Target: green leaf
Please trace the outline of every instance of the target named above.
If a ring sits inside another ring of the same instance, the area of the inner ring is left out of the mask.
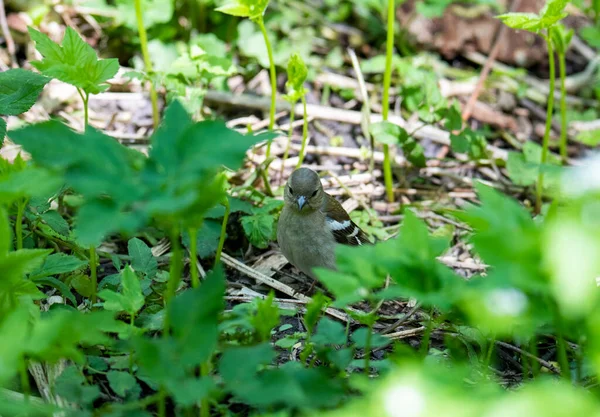
[[[225,14],[241,17],[249,17],[250,13],[249,9],[246,5],[239,3],[235,3],[231,2],[233,3],[228,3],[215,9],[215,10]]]
[[[569,2],[569,0],[547,0],[543,8],[540,12],[540,16],[544,18],[557,18],[561,19],[567,15],[564,10],[566,6]]]
[[[62,296],[70,301],[75,306],[77,306],[77,301],[75,297],[66,284],[59,280],[53,277],[43,277],[45,278],[36,279],[35,282],[38,285],[45,285],[53,287],[59,290]]]
[[[600,143],[600,130],[592,130],[582,131],[578,133],[574,139],[576,141],[584,144],[591,147],[597,147]]]
[[[399,143],[399,139],[402,131],[402,128],[399,126],[390,122],[384,121],[379,122],[370,124],[370,133],[374,138],[377,142],[389,145],[395,145]]]
[[[33,106],[44,87],[51,79],[44,76],[33,72],[22,69],[11,69],[0,73],[0,115],[18,115],[27,111]],[[0,138],[5,137],[0,131]]]
[[[0,116],[0,148],[3,145],[7,130],[7,125],[6,121],[2,118]]]
[[[52,275],[56,275],[75,271],[82,268],[88,264],[88,262],[71,255],[67,255],[63,253],[57,253],[48,256],[40,268],[32,272],[32,280]]]
[[[218,246],[221,232],[221,223],[213,220],[205,220],[202,225],[202,226],[197,232],[197,255],[204,258],[214,255]],[[184,245],[189,248],[190,241],[188,233],[186,233],[183,238]]]
[[[72,365],[65,369],[56,380],[55,385],[56,393],[67,400],[85,407],[91,407],[93,402],[100,396],[100,388],[95,385],[88,385],[83,375],[77,370],[76,366]]]
[[[127,266],[121,272],[122,293],[117,293],[107,289],[102,290],[98,294],[99,297],[105,300],[104,307],[106,310],[113,311],[124,311],[131,315],[135,314],[143,307],[145,300],[142,293],[140,281],[131,267]]]
[[[11,248],[12,244],[12,235],[7,213],[4,207],[0,206],[0,258],[6,256]]]
[[[194,378],[189,377],[177,381],[169,380],[166,385],[167,388],[173,396],[178,405],[185,407],[193,406],[202,400],[210,396],[210,394],[216,390],[216,385],[214,381],[208,377]]]
[[[104,59],[98,60],[94,49],[81,38],[73,28],[67,27],[64,36],[62,46],[55,43],[42,33],[30,27],[29,32],[31,37],[36,43],[36,47],[43,57],[43,61],[35,61],[31,63],[45,75],[62,81],[71,84],[89,94],[96,94],[106,90],[108,86],[105,82],[116,74],[119,68],[118,59]]]
[[[68,236],[70,232],[70,228],[67,222],[58,211],[52,210],[44,213],[40,215],[41,219],[56,232],[63,236]]]
[[[174,5],[172,1],[156,0],[141,0],[142,19],[147,29],[161,23],[167,23],[172,19],[174,12]],[[116,0],[115,3],[116,4],[118,13],[116,15],[118,22],[121,22],[130,29],[136,31],[138,30],[134,1],[128,0]]]
[[[466,128],[458,134],[450,133],[451,145],[453,151],[459,153],[467,153],[471,159],[478,160],[486,157],[487,155],[486,149],[487,143],[484,136],[468,128]]]
[[[131,258],[131,267],[137,272],[142,273],[149,278],[153,278],[156,274],[158,266],[157,260],[152,253],[151,249],[141,240],[137,238],[129,239],[128,246],[128,253]]]
[[[352,332],[351,338],[354,342],[357,348],[364,349],[367,345],[367,339],[368,333],[372,331],[366,327],[362,327]],[[377,333],[371,333],[370,348],[372,349],[385,347],[391,343],[390,339],[383,336]]]
[[[323,317],[319,322],[317,327],[317,331],[311,340],[314,343],[321,346],[338,345],[345,345],[347,340],[346,335],[346,329],[342,324],[327,317]]]
[[[222,268],[218,266],[207,275],[202,285],[179,295],[170,304],[173,335],[179,346],[180,364],[185,367],[198,366],[209,358],[217,347],[218,335],[218,317],[224,307],[225,280],[224,280]]]
[[[253,20],[261,19],[268,5],[269,0],[232,0],[216,9],[216,10],[226,14],[243,17],[247,17]]]
[[[326,305],[328,300],[324,294],[319,292],[313,296],[311,300],[306,307],[306,311],[304,315],[304,323],[306,327],[308,333],[312,333],[317,321],[321,314],[323,309]]]
[[[251,244],[258,248],[265,249],[274,238],[276,233],[275,224],[275,219],[273,215],[266,213],[261,213],[257,214],[254,214],[250,216],[245,216],[241,218],[241,222],[244,232]]]
[[[573,35],[575,30],[571,29],[567,30],[562,24],[555,24],[550,29],[550,36],[554,45],[556,52],[560,55],[564,55],[568,49]]]
[[[12,311],[7,315],[1,315],[0,328],[0,339],[4,342],[0,344],[0,356],[3,361],[3,366],[0,367],[0,385],[4,386],[9,381],[17,374],[25,349],[26,339],[28,336],[30,315],[29,311],[25,306],[21,305],[18,309]]]
[[[22,170],[15,172],[0,174],[0,201],[4,204],[10,204],[22,198],[48,196],[48,194],[56,191],[62,184],[62,179],[54,173],[46,169],[31,166],[27,166]]]
[[[256,313],[252,316],[250,320],[253,326],[257,330],[259,341],[263,342],[270,341],[271,331],[279,322],[279,307],[273,302],[275,295],[272,290],[268,297],[256,302]]]
[[[444,116],[446,120],[444,124],[445,128],[450,131],[454,131],[462,129],[462,117],[458,103],[455,102],[452,106],[447,109]]]
[[[295,103],[298,100],[306,93],[303,85],[306,80],[308,72],[306,65],[298,53],[293,53],[288,62],[287,71],[288,80],[286,83],[286,87],[288,91],[287,97],[288,101]]]
[[[121,397],[125,397],[127,393],[139,385],[138,384],[135,377],[130,374],[126,372],[116,371],[111,370],[106,375],[111,388],[115,393]]]
[[[93,292],[93,286],[91,280],[87,275],[81,274],[77,274],[72,277],[70,283],[73,288],[81,295],[85,297],[91,297]]]
[[[510,27],[514,29],[521,29],[536,32],[543,28],[541,20],[539,16],[533,13],[508,13],[501,15],[497,16],[503,23]]]

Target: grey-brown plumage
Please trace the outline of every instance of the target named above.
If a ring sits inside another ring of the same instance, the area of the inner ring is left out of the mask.
[[[335,269],[335,244],[358,245],[370,242],[367,236],[350,218],[339,202],[325,192],[318,176],[315,172],[307,168],[300,168],[292,173],[284,190],[284,207],[279,219],[278,226],[277,239],[282,252],[288,261],[310,277],[315,278],[313,268],[320,267]]]

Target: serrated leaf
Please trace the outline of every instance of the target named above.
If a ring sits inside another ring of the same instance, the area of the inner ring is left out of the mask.
[[[372,123],[370,126],[370,133],[377,142],[384,144],[391,145],[395,145],[399,143],[402,132],[402,128],[399,126],[390,122],[382,121],[383,122]]]
[[[82,39],[73,28],[67,26],[63,40],[62,46],[55,43],[47,36],[30,27],[29,32],[31,37],[36,43],[36,47],[43,56],[43,60],[30,62],[45,75],[57,79],[75,86],[90,94],[96,94],[106,90],[108,86],[105,82],[116,74],[119,68],[118,59],[98,59],[93,48]]]
[[[44,87],[51,79],[44,76],[33,72],[22,69],[11,69],[0,73],[0,115],[18,115],[27,111],[33,106]],[[0,137],[3,137],[2,132],[0,132]]]
[[[61,253],[57,253],[48,256],[41,267],[37,270],[32,272],[32,279],[40,278],[52,275],[56,275],[75,271],[85,266],[88,262],[80,259],[74,256]]]
[[[354,342],[357,348],[364,349],[367,345],[367,341],[368,333],[372,331],[366,327],[361,327],[353,332],[351,335],[351,338]],[[390,339],[383,336],[377,333],[371,333],[370,338],[370,349],[385,347],[391,343]]]
[[[131,315],[133,315],[139,311],[143,306],[145,301],[141,288],[140,280],[138,278],[131,267],[126,266],[120,274],[121,278],[122,289],[121,293],[117,293],[111,290],[105,289],[98,293],[98,297],[99,297],[105,300],[104,307],[106,310],[113,311],[124,311]]]
[[[106,375],[111,388],[115,393],[121,397],[125,397],[128,391],[130,391],[136,387],[137,383],[136,378],[130,374],[126,372],[117,371],[111,370]]]
[[[40,218],[49,226],[56,232],[63,236],[68,236],[70,232],[70,228],[67,222],[58,211],[52,210],[44,213],[40,215]]]
[[[185,378],[181,380],[171,380],[167,382],[166,387],[172,394],[177,404],[183,407],[188,407],[193,405],[208,397],[212,391],[216,390],[216,385],[214,381],[208,377],[202,377],[200,378]]]
[[[266,213],[261,213],[257,214],[254,214],[250,216],[245,216],[241,218],[241,222],[244,232],[251,244],[258,248],[266,248],[271,241],[273,240],[275,232],[275,220],[273,215]]]
[[[65,369],[56,380],[55,385],[56,393],[67,400],[83,406],[90,406],[100,395],[100,387],[93,385],[88,385],[85,380],[84,376],[77,370],[76,366],[72,365]]]
[[[327,317],[324,317],[319,321],[315,335],[312,338],[312,342],[320,346],[337,345],[346,345],[346,332],[345,328],[342,324]]]
[[[143,274],[152,279],[156,273],[158,267],[158,263],[151,250],[143,241],[137,238],[129,239],[128,246],[128,253],[131,258],[131,265],[134,270]]]

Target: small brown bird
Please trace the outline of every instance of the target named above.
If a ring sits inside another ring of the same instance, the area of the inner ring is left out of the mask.
[[[335,244],[356,245],[371,243],[366,235],[350,218],[348,214],[337,200],[324,191],[317,173],[307,168],[300,168],[292,173],[285,187],[284,194],[285,203],[278,222],[277,239],[282,252],[290,263],[312,278],[316,278],[312,268],[319,267],[335,269]]]

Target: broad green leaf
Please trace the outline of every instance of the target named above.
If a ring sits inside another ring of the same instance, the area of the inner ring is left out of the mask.
[[[450,135],[452,151],[459,153],[464,153],[468,154],[470,158],[475,160],[485,158],[487,155],[486,149],[487,143],[484,136],[474,131],[469,128],[465,128],[462,132],[455,134],[451,133]]]
[[[75,297],[72,293],[67,285],[61,281],[53,277],[45,277],[34,280],[36,285],[45,285],[53,287],[59,290],[62,296],[70,301],[75,306],[77,306],[77,301]],[[86,295],[89,296],[90,294]]]
[[[58,377],[55,384],[56,393],[67,400],[84,407],[91,407],[93,402],[100,396],[100,388],[95,385],[88,385],[82,373],[81,374],[74,364],[66,368]]]
[[[268,213],[260,213],[247,216],[241,217],[241,222],[244,232],[251,244],[258,248],[266,248],[270,242],[274,239],[276,231],[275,226],[275,219],[273,215]]]
[[[33,106],[44,87],[51,79],[44,76],[33,72],[22,69],[11,69],[0,73],[0,115],[18,115],[27,111]],[[0,137],[3,137],[2,132],[0,132]]]
[[[0,203],[6,204],[10,204],[22,198],[47,196],[50,193],[54,192],[61,187],[62,182],[62,178],[58,175],[46,169],[28,166],[22,170],[5,174],[0,174]]]
[[[41,219],[56,232],[63,236],[68,236],[70,231],[69,225],[59,212],[54,210],[50,210],[40,215]]]
[[[12,246],[12,234],[8,218],[8,215],[4,207],[0,206],[0,258],[5,257],[8,253]]]
[[[173,335],[178,344],[180,357],[179,362],[183,367],[189,367],[198,366],[209,358],[217,347],[218,333],[218,317],[224,306],[223,296],[225,291],[225,283],[222,269],[218,266],[210,273],[199,287],[186,291],[175,298],[170,304]]]
[[[361,327],[353,332],[351,335],[351,338],[354,342],[357,348],[361,349],[366,348],[367,342],[367,338],[368,334],[371,330],[366,327]],[[370,349],[385,347],[391,343],[390,339],[381,335],[377,333],[372,333],[370,339]]]
[[[566,6],[569,2],[569,0],[547,0],[543,8],[540,12],[540,16],[547,18],[554,18],[558,17],[561,19],[567,15],[564,11]]]
[[[0,148],[3,145],[7,130],[7,125],[6,121],[2,118],[0,116]]]
[[[389,145],[395,145],[399,143],[402,128],[399,126],[390,122],[384,121],[379,122],[370,124],[370,133],[374,138],[377,142]]]
[[[315,335],[311,339],[313,343],[323,347],[333,345],[345,345],[347,341],[346,331],[344,326],[342,324],[327,317],[324,317],[319,321]]]
[[[157,24],[169,22],[172,18],[174,13],[174,6],[173,2],[164,0],[141,0],[142,17],[144,24],[147,29]],[[128,28],[137,32],[138,29],[134,4],[134,0],[116,0],[115,4],[116,4],[118,12],[117,16],[117,20],[125,24]]]
[[[256,20],[262,18],[270,0],[229,0],[229,2],[217,8],[216,10],[226,14],[243,17],[247,17],[252,20]]]
[[[445,128],[450,131],[455,131],[461,129],[463,123],[459,105],[455,102],[452,106],[447,109],[444,116],[446,120],[444,124]]]
[[[78,270],[89,263],[74,256],[61,253],[57,253],[48,256],[40,268],[32,272],[31,279],[35,280],[41,278],[48,276],[61,274]]]
[[[216,251],[220,237],[221,231],[221,223],[213,220],[206,220],[202,223],[202,227],[197,232],[197,255],[204,258],[214,255]],[[183,238],[184,245],[189,248],[190,239],[188,234],[186,233]]]
[[[82,274],[77,274],[73,276],[70,282],[71,286],[81,295],[85,297],[91,297],[93,290],[93,285],[90,278],[86,275]]]
[[[25,342],[29,332],[29,327],[30,314],[26,306],[22,306],[12,312],[7,316],[0,315],[0,339],[4,342],[0,344],[0,358],[2,358],[2,366],[0,366],[0,385],[4,386],[8,382],[17,374],[24,352]]]
[[[137,238],[129,239],[128,246],[128,253],[131,259],[131,267],[137,272],[142,273],[151,279],[156,274],[158,263],[151,250],[143,241]]]
[[[294,53],[288,62],[287,69],[288,80],[286,83],[286,87],[288,91],[288,95],[287,96],[289,101],[294,103],[304,95],[306,91],[303,86],[304,83],[307,77],[308,71],[306,65],[298,53]]]
[[[319,292],[313,296],[310,302],[306,307],[306,311],[304,315],[304,323],[306,327],[307,331],[311,334],[323,309],[327,303],[327,299],[323,293]]]
[[[135,314],[143,307],[145,300],[142,293],[140,281],[131,267],[127,266],[121,272],[122,293],[117,293],[107,289],[102,290],[98,294],[99,297],[105,300],[104,307],[106,310],[113,311],[124,311],[131,315]]]
[[[168,390],[170,391],[178,405],[185,407],[193,406],[209,396],[213,392],[217,389],[215,382],[208,377],[194,378],[189,377],[177,381],[169,380],[166,385]]]
[[[116,371],[111,370],[106,375],[111,388],[115,393],[121,397],[125,397],[127,393],[135,388],[138,384],[135,377],[130,374],[126,372]]]
[[[96,94],[106,90],[108,86],[105,82],[114,76],[120,67],[117,59],[104,59],[98,60],[95,50],[81,38],[73,28],[67,27],[64,36],[62,46],[55,43],[42,33],[30,27],[29,32],[31,37],[36,43],[36,47],[43,56],[43,60],[31,63],[45,75],[73,85],[90,94]]]
[[[245,5],[240,3],[235,3],[227,3],[215,9],[215,10],[229,15],[241,17],[249,17],[250,12],[249,8]]]
[[[279,323],[279,307],[273,302],[275,295],[273,291],[271,291],[268,297],[257,301],[256,304],[256,313],[252,316],[250,320],[253,326],[256,330],[258,334],[258,340],[261,342],[266,342],[270,340],[271,332],[274,327]]]
[[[510,27],[514,29],[521,29],[536,32],[543,28],[540,17],[534,13],[509,13],[497,16],[503,23]]]
[[[580,143],[584,144],[588,146],[595,147],[600,144],[600,130],[591,130],[579,132],[574,139],[576,141]]]

